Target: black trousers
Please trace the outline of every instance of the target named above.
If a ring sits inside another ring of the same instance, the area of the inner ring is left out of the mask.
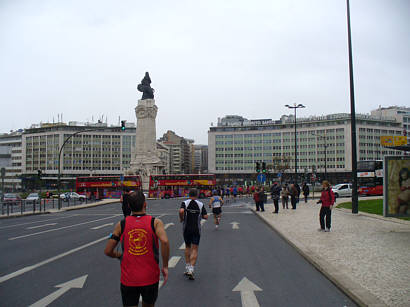
[[[275,211],[273,212],[278,213],[279,209],[279,199],[273,199],[273,204],[274,202]]]
[[[331,209],[328,207],[324,207],[322,206],[320,210],[320,215],[319,213],[320,221],[320,225],[321,229],[325,229],[325,216],[326,218],[326,228],[330,229],[331,227]]]
[[[291,201],[292,209],[296,209],[297,200],[296,196],[291,196]]]

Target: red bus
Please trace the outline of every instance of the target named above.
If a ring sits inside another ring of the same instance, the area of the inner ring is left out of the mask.
[[[368,160],[366,161],[358,161],[357,166],[358,190],[359,195],[368,196],[383,195],[383,160]]]
[[[100,199],[105,198],[120,198],[122,191],[123,187],[128,187],[131,189],[141,189],[141,183],[140,176],[104,176],[82,177],[76,177],[76,193],[84,195],[90,198]]]
[[[187,197],[189,192],[189,189],[193,188],[197,188],[199,193],[199,198],[209,197],[212,195],[212,191],[215,187],[216,179],[214,174],[182,174],[178,175],[151,175],[149,183],[149,197],[160,198]]]

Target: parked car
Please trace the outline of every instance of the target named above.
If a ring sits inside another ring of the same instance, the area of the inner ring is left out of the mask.
[[[352,196],[352,184],[348,183],[341,183],[343,184],[338,184],[332,187],[332,190],[335,195],[336,199],[338,197],[348,197]]]
[[[3,203],[8,204],[17,205],[17,204],[21,203],[21,199],[19,195],[15,193],[5,193],[3,199]]]
[[[36,203],[40,201],[40,198],[38,193],[32,193],[28,195],[26,199],[26,203],[31,203],[36,202]]]
[[[78,194],[79,193],[73,192],[65,192],[67,193],[60,194],[60,198],[64,200],[65,201],[67,201],[71,199],[75,199],[80,201],[84,201],[86,200],[86,196]]]

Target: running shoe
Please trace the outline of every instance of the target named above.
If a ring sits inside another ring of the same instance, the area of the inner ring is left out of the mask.
[[[194,280],[195,279],[194,274],[194,272],[188,272],[187,275],[189,279],[190,280]]]

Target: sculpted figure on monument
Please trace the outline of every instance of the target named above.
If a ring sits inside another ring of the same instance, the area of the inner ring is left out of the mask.
[[[148,72],[146,72],[144,77],[141,82],[137,87],[138,91],[142,92],[143,94],[141,100],[148,99],[154,99],[154,89],[150,87],[151,81],[151,80]]]

